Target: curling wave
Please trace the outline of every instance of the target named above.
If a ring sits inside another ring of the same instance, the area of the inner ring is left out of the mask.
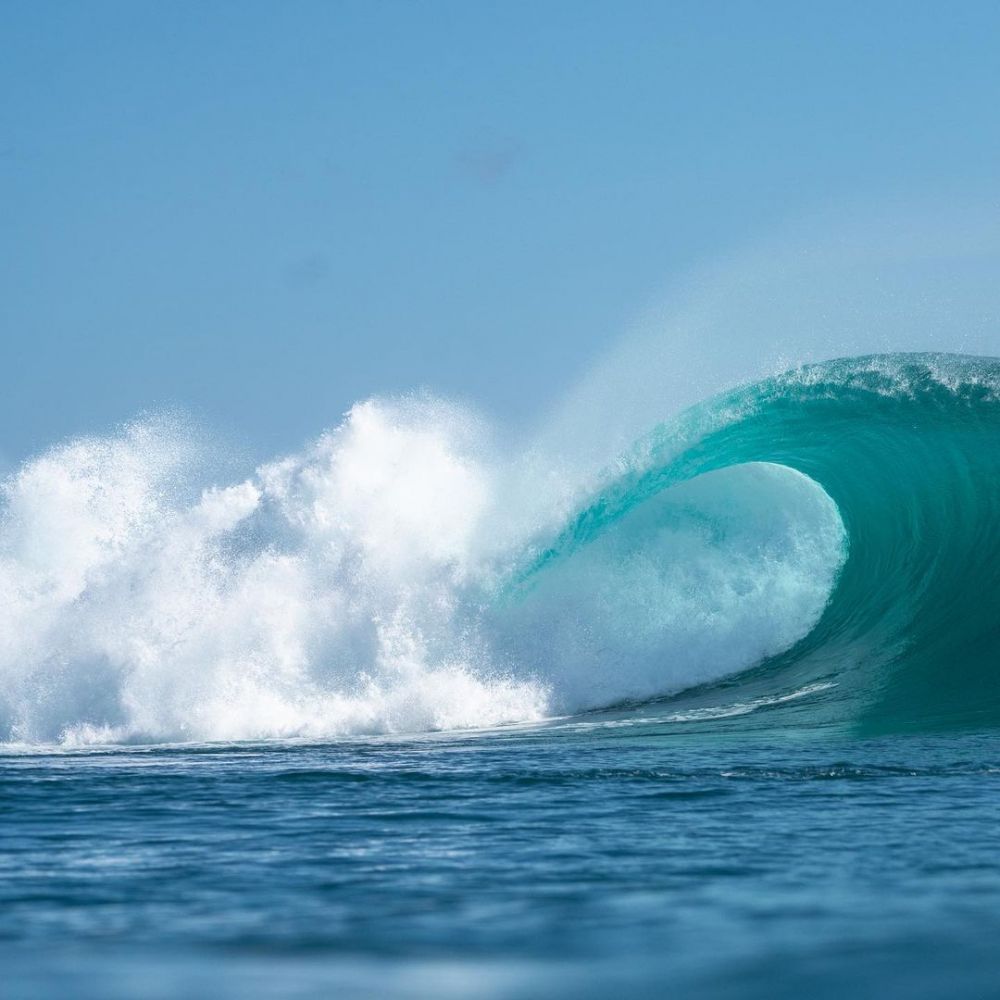
[[[580,511],[560,537],[524,572],[523,587],[610,533],[629,530],[628,521],[658,497],[671,495],[682,484],[763,461],[799,473],[822,490],[836,506],[844,533],[844,561],[821,618],[799,640],[780,653],[762,656],[758,665],[732,683],[697,695],[715,701],[735,686],[739,700],[819,682],[837,691],[809,712],[808,722],[848,720],[869,731],[915,727],[994,724],[1000,721],[1000,517],[1000,361],[992,358],[900,354],[841,360],[804,367],[718,397],[657,428],[627,459],[627,470]]]
[[[0,535],[0,740],[37,745],[308,737],[490,726],[672,696],[678,719],[742,718],[747,705],[872,728],[993,723],[1000,718],[997,486],[1000,469],[1000,360],[957,356],[892,354],[808,366],[710,399],[657,428],[594,483],[548,456],[498,457],[481,423],[469,414],[431,399],[356,405],[341,426],[301,453],[264,465],[243,481],[221,486],[205,451],[184,425],[164,419],[133,424],[112,438],[68,442],[31,461],[4,483]]]

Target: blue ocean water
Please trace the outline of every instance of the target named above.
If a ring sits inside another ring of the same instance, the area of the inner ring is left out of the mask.
[[[598,472],[570,468],[552,454],[498,452],[472,416],[436,400],[368,401],[310,447],[229,481],[184,426],[161,418],[128,426],[112,437],[67,442],[34,459],[3,482],[0,552],[0,958],[10,996],[604,996],[615,989],[648,996],[991,996],[999,993],[1000,625],[999,615],[1000,360],[949,355],[889,355],[825,362],[734,389],[673,417]]]
[[[616,989],[651,996],[994,996],[999,986],[996,945],[1000,924],[1000,740],[993,734],[851,738],[842,734],[783,728],[747,736],[671,732],[672,723],[622,718],[468,736],[354,740],[342,743],[139,748],[1,759],[0,944],[6,996],[156,997],[179,996],[604,996]]]

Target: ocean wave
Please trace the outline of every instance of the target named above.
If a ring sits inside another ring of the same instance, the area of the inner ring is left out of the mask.
[[[836,680],[838,696],[808,721],[846,721],[869,731],[914,727],[993,724],[1000,719],[1000,626],[996,564],[1000,546],[997,482],[1000,471],[1000,360],[937,354],[896,354],[847,359],[802,367],[709,400],[652,431],[623,461],[624,473],[608,483],[522,575],[521,587],[576,559],[606,533],[627,532],[631,513],[691,482],[764,461],[805,476],[834,503],[844,531],[844,560],[820,618],[783,652],[762,656],[757,666],[738,678],[741,700],[820,681]]]
[[[162,419],[134,423],[109,438],[72,440],[27,463],[4,481],[0,530],[0,741],[33,745],[264,739],[489,727],[674,696],[673,720],[706,725],[751,714],[732,706],[777,706],[813,723],[835,721],[870,729],[986,723],[1000,719],[997,502],[1000,360],[949,355],[883,355],[805,366],[705,401],[659,426],[596,478],[575,475],[558,454],[498,455],[481,421],[462,409],[430,399],[362,402],[333,430],[300,453],[268,463],[236,482],[221,483],[205,447],[180,422]],[[822,690],[822,698],[785,696]]]

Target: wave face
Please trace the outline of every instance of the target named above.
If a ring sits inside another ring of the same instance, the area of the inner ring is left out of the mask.
[[[545,456],[497,457],[479,420],[454,407],[430,400],[359,403],[338,428],[301,453],[263,465],[241,482],[221,486],[210,454],[184,426],[164,419],[133,424],[111,438],[72,441],[26,464],[4,483],[0,528],[0,740],[34,745],[310,737],[491,726],[675,696],[678,720],[743,716],[746,706],[796,706],[796,723],[848,723],[868,730],[986,724],[1000,720],[997,485],[1000,481],[1000,361],[959,356],[892,354],[808,366],[713,398],[660,425],[594,483]]]

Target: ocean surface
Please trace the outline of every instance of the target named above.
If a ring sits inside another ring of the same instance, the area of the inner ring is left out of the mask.
[[[654,717],[571,723],[504,733],[310,744],[142,748],[1,759],[0,942],[5,997],[606,996],[617,989],[639,996],[997,996],[1000,928],[1000,741],[993,735],[903,736],[862,739],[792,727],[747,735],[679,732]]]
[[[4,481],[0,540],[0,992],[13,997],[346,996],[837,996],[1000,996],[1000,360],[925,354],[870,356],[807,366],[729,391],[672,417],[598,468],[568,467],[558,454],[502,449],[475,416],[430,398],[366,402],[304,451],[235,475],[182,420],[157,418],[51,448]]]

